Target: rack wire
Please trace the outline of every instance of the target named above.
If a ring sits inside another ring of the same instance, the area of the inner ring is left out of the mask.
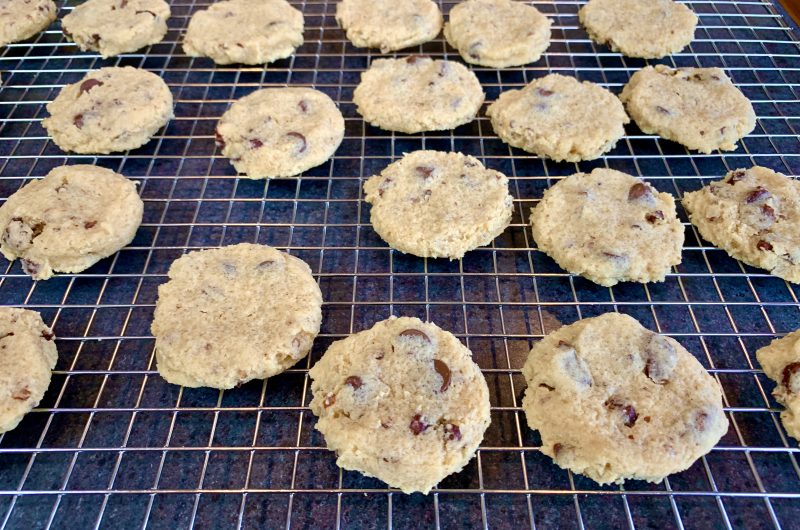
[[[680,196],[736,168],[760,164],[790,175],[800,175],[800,42],[768,0],[689,2],[701,20],[692,46],[662,62],[676,66],[722,66],[754,104],[759,124],[735,152],[699,155],[634,128],[611,153],[591,163],[552,163],[507,146],[495,136],[485,115],[453,131],[410,135],[387,133],[363,123],[352,102],[353,89],[376,52],[352,47],[336,24],[334,0],[289,0],[305,13],[305,42],[291,58],[261,67],[225,67],[183,55],[180,43],[190,15],[210,1],[174,0],[166,40],[140,52],[106,60],[68,44],[56,24],[29,42],[10,45],[0,51],[0,197],[5,198],[27,182],[62,164],[97,163],[139,181],[145,218],[133,244],[85,272],[33,283],[16,264],[1,263],[0,303],[37,309],[56,332],[60,357],[46,398],[15,430],[0,436],[0,525],[4,528],[430,528],[796,528],[800,517],[800,471],[797,444],[782,430],[769,382],[755,361],[754,350],[800,325],[797,287],[737,262],[702,240],[688,222],[683,262],[660,284],[623,284],[606,289],[565,273],[535,247],[528,228],[529,210],[557,178],[603,165],[644,177],[657,188]],[[524,383],[520,370],[532,343],[560,325],[611,310],[630,313],[649,328],[678,338],[721,383],[731,428],[716,448],[686,471],[655,485],[636,481],[604,487],[560,469],[539,451],[539,437],[528,428],[520,404]],[[446,478],[432,494],[406,496],[373,479],[339,469],[314,427],[307,370],[332,342],[392,314],[419,316],[452,331],[471,348],[492,393],[492,424],[474,460],[460,473]],[[157,290],[171,262],[187,250],[256,241],[285,249],[309,262],[324,294],[322,331],[309,358],[282,375],[230,391],[182,388],[164,383],[155,370],[150,324]],[[515,200],[513,224],[491,246],[470,252],[460,261],[426,260],[391,251],[372,230],[361,182],[406,152],[421,148],[464,151],[508,175]],[[296,178],[267,181],[241,180],[213,145],[214,126],[230,102],[261,86],[310,85],[332,96],[347,120],[344,142],[331,161]],[[41,125],[46,102],[89,70],[110,65],[133,65],[160,74],[176,99],[175,119],[146,146],[128,153],[104,156],[65,155],[49,140]],[[493,69],[474,67],[489,101],[550,71],[597,82],[617,93],[633,72],[647,64],[594,45],[577,23],[578,1],[532,2],[553,20],[552,44],[542,60],[524,68]],[[441,37],[410,52],[461,60]],[[60,18],[76,4],[60,3]],[[455,2],[441,1],[445,14]]]

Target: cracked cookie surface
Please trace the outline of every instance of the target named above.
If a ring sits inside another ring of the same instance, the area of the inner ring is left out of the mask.
[[[783,425],[788,434],[800,441],[800,330],[797,330],[783,337],[775,339],[768,345],[756,351],[757,358],[767,376],[777,384],[772,393],[776,400],[785,407],[780,416]]]
[[[47,28],[57,18],[57,8],[53,0],[4,0],[0,5],[0,46],[28,39]]]
[[[336,20],[346,33],[346,37],[357,47],[365,47],[378,48],[384,53],[414,46],[433,40],[441,31],[443,16],[436,3],[430,0],[343,0],[337,4]]]

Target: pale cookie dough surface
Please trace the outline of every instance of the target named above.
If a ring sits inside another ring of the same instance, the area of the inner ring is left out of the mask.
[[[372,176],[364,185],[366,201],[372,205],[371,222],[375,230],[392,248],[421,257],[447,257],[451,259],[461,258],[467,251],[488,244],[508,227],[512,214],[512,196],[508,193],[508,177],[497,171],[487,169],[474,157],[454,152],[416,151],[405,155],[401,160],[391,164],[378,175]]]
[[[55,366],[58,355],[52,330],[44,324],[39,313],[19,308],[0,307],[0,433],[14,429],[26,414],[39,404],[50,383],[52,370]]]
[[[281,373],[307,355],[320,328],[322,296],[308,265],[300,259],[268,246],[244,243],[231,246],[188,253],[173,262],[168,272],[169,281],[159,287],[152,329],[155,341],[157,368],[161,376],[170,383],[191,387],[206,387],[229,389],[253,379],[264,379]]]
[[[687,469],[699,458],[709,452],[727,431],[728,423],[723,411],[721,388],[696,359],[675,340],[649,331],[628,315],[608,313],[563,327],[546,336],[533,347],[522,371],[528,385],[522,405],[530,428],[539,431],[542,441],[541,451],[552,458],[560,467],[585,475],[601,484],[622,482],[631,479],[659,482],[668,475]]]
[[[498,68],[523,65],[537,61],[549,46],[551,21],[534,7],[516,0],[467,0],[456,5],[449,13],[449,20],[444,29],[444,34],[449,44],[458,50],[462,58],[469,63]]]
[[[167,20],[170,16],[170,6],[163,0],[88,0],[78,6],[61,20],[64,34],[84,51],[90,50],[99,52],[104,58],[135,51],[148,45],[160,42],[167,33]]]
[[[596,43],[608,45],[611,49],[630,57],[655,59],[678,52],[691,43],[698,20],[697,16],[685,5],[669,0],[591,0],[579,10],[579,19],[589,35]]]
[[[800,329],[781,338],[775,339],[768,345],[756,351],[757,358],[767,376],[777,384],[772,393],[776,400],[786,408],[781,413],[781,421],[788,434],[797,440],[800,440]]]
[[[756,123],[756,116],[750,102],[720,68],[688,68],[672,69],[663,65],[645,67],[634,74],[624,88],[620,96],[630,115],[642,131],[649,134],[656,134],[703,153],[710,153],[716,149],[731,151],[737,148],[736,142],[754,130]]]
[[[53,0],[3,0],[0,4],[0,47],[5,45],[30,38],[48,27],[57,18],[57,8]]]
[[[23,270],[37,280],[49,279],[56,272],[76,273],[85,270],[100,260],[115,253],[132,241],[142,220],[143,203],[137,192],[135,183],[108,169],[90,165],[73,165],[54,168],[45,178],[33,181],[9,197],[0,208],[0,251],[9,260],[20,258]]]
[[[475,74],[459,63],[433,59],[421,56],[411,56],[399,59],[375,59],[368,70],[362,73],[361,81],[354,91],[353,99],[358,111],[371,125],[387,130],[408,133],[452,129],[473,120],[484,101],[485,95]]]
[[[598,85],[559,74],[551,74],[535,80],[519,90],[509,90],[501,93],[498,99],[488,107],[486,115],[490,117],[493,129],[504,142],[532,153],[558,161],[574,162],[594,159],[611,150],[625,133],[624,125],[630,121],[619,99],[610,92]]]
[[[337,4],[336,20],[346,33],[346,37],[357,47],[379,48],[384,53],[417,45],[433,40],[439,33],[442,27],[443,17],[436,3],[430,0],[343,0]]]
[[[800,182],[764,167],[755,166],[749,169],[739,169],[729,172],[726,177],[695,192],[686,193],[682,201],[691,221],[698,229],[703,238],[725,251],[731,256],[753,266],[767,269],[770,273],[793,283],[800,283]]]
[[[217,143],[223,154],[230,159],[237,171],[255,179],[292,176],[323,163],[331,157],[339,146],[344,136],[344,120],[337,106],[326,94],[310,88],[289,87],[261,89],[236,101],[220,120],[216,133]]]
[[[589,173],[578,173],[563,179],[545,191],[543,198],[531,212],[532,232],[538,248],[550,256],[562,267],[574,274],[579,274],[602,286],[612,286],[621,281],[652,282],[664,280],[671,267],[680,263],[685,230],[677,217],[674,199],[670,194],[659,192],[643,181],[627,174],[611,169],[598,168]]]
[[[406,493],[421,492],[425,494],[446,476],[461,470],[474,455],[490,422],[490,404],[487,384],[471,353],[456,337],[433,324],[407,317],[391,317],[366,330],[333,343],[309,372],[312,382],[311,410],[319,418],[316,427],[324,436],[329,449],[336,451],[338,466],[377,478]]]
[[[207,9],[196,12],[190,20],[183,44],[183,49],[187,55],[195,57],[208,56],[218,64],[264,64],[288,57],[294,53],[295,49],[303,44],[304,19],[302,13],[283,0],[227,0],[213,4]]]
[[[50,116],[41,122],[56,144],[64,151],[104,154],[135,149],[143,145],[173,117],[173,97],[168,87],[160,77],[147,71],[126,66],[122,67],[108,67],[91,71],[79,82],[65,86],[54,100],[46,105]]]

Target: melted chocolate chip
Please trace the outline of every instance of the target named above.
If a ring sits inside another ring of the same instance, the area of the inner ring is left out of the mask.
[[[431,177],[434,171],[434,168],[429,166],[417,166],[415,169],[416,172],[424,178],[426,179]]]
[[[648,185],[642,182],[638,182],[631,186],[628,195],[628,201],[635,201],[644,198],[648,200],[652,199],[653,195],[652,191]]]
[[[226,143],[219,131],[215,131],[215,142],[216,146],[220,149],[224,149],[226,145]]]
[[[538,386],[541,388],[545,388],[549,391],[554,391],[555,389],[555,387],[549,385],[544,383],[540,383]]]
[[[431,341],[429,337],[423,332],[419,330],[411,328],[412,329],[407,329],[401,332],[398,336],[405,337],[417,338],[425,342],[430,343]]]
[[[762,204],[761,207],[761,211],[763,216],[769,220],[774,221],[775,221],[776,217],[774,209],[769,205],[767,204]]]
[[[770,192],[766,188],[759,186],[747,194],[745,201],[748,205],[759,201],[765,200],[772,196]]]
[[[773,250],[773,245],[770,243],[764,240],[759,240],[756,246],[758,250],[766,251],[770,251]]]
[[[671,113],[669,110],[661,106],[656,106],[656,110],[660,113],[666,115],[670,115]]]
[[[324,399],[323,404],[324,408],[328,408],[336,403],[336,395],[334,394],[330,394]]]
[[[157,16],[154,12],[147,10],[139,10],[135,11],[135,14],[140,14],[147,13],[151,15],[155,18]]]
[[[308,106],[306,101],[302,99],[298,102],[298,107],[302,113],[306,113],[308,110]]]
[[[10,336],[14,336],[14,332],[10,332],[5,334],[1,336],[0,335],[0,340],[4,339],[5,338]]]
[[[40,270],[41,266],[37,263],[28,260],[24,258],[20,260],[23,271],[27,274],[33,276],[37,274]]]
[[[709,416],[707,412],[703,411],[699,411],[695,413],[693,420],[693,426],[697,431],[701,432],[705,431],[708,426],[708,422]]]
[[[677,363],[677,353],[671,342],[661,335],[653,333],[646,347],[643,355],[645,362],[644,374],[655,384],[666,384],[671,376]]]
[[[250,149],[257,149],[263,146],[263,142],[261,140],[257,139],[250,139],[249,141],[250,147]]]
[[[17,390],[12,394],[12,398],[16,400],[23,401],[27,400],[31,395],[31,391],[26,387]]]
[[[547,89],[542,88],[537,86],[536,91],[537,95],[541,96],[542,97],[548,97],[553,95],[554,91]]]
[[[97,222],[96,220],[92,220],[90,221],[86,221],[84,224],[84,228],[88,230],[96,226]]]
[[[470,45],[467,51],[467,53],[472,59],[479,60],[480,56],[479,49],[483,46],[482,42],[478,41]]]
[[[418,62],[419,60],[427,58],[427,56],[419,55],[411,55],[406,58],[406,62],[409,64],[414,64]]]
[[[358,376],[350,376],[345,380],[345,384],[350,386],[355,390],[359,389],[363,384],[363,383],[362,379]]]
[[[93,88],[97,86],[102,86],[104,83],[96,79],[85,79],[81,84],[79,89],[79,93],[78,98],[84,93],[89,92]]]
[[[305,136],[300,133],[296,132],[290,132],[286,135],[297,140],[299,143],[298,153],[302,153],[307,149],[307,144]]]
[[[256,267],[256,269],[261,270],[267,270],[272,269],[275,265],[275,261],[273,260],[267,260],[260,262]]]
[[[450,384],[451,378],[451,372],[448,365],[444,362],[436,358],[433,362],[435,371],[440,375],[442,379],[442,383],[439,392],[445,392],[448,388]]]
[[[790,392],[795,392],[800,384],[798,373],[800,373],[800,362],[794,362],[785,366],[782,373],[782,385]]]
[[[732,185],[739,181],[743,180],[746,174],[746,170],[742,169],[737,169],[731,173],[726,182],[731,185]]]
[[[665,216],[661,210],[656,210],[656,211],[649,213],[645,215],[645,219],[650,223],[653,224],[660,220],[664,220]]]
[[[54,336],[53,332],[47,330],[43,330],[41,333],[41,337],[48,341],[49,341],[53,340]]]
[[[128,0],[122,0],[121,5],[120,3],[120,8],[123,8],[127,6],[128,2]]]
[[[78,129],[82,129],[84,125],[83,114],[77,114],[73,119],[73,123]]]
[[[605,407],[613,411],[621,411],[623,422],[626,427],[633,427],[637,421],[638,415],[633,406],[616,397],[610,397],[604,404]]]
[[[409,427],[412,432],[415,436],[420,434],[429,428],[429,425],[424,422],[420,414],[415,414],[410,423]]]
[[[556,457],[564,448],[563,444],[559,443],[555,443],[553,446],[553,453],[554,453]]]
[[[462,435],[459,426],[455,424],[451,423],[445,423],[444,428],[444,437],[446,441],[459,441],[462,439]]]

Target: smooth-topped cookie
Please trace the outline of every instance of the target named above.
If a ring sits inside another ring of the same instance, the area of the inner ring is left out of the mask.
[[[498,68],[523,65],[537,61],[549,46],[551,21],[532,6],[513,0],[468,0],[455,5],[449,13],[449,20],[444,27],[444,34],[449,44],[458,50],[462,58],[469,63]]]
[[[737,141],[751,132],[756,126],[756,117],[751,103],[719,68],[685,68],[673,69],[662,65],[648,66],[634,74],[620,95],[630,115],[642,131],[649,134],[656,134],[703,153],[711,153],[714,149],[735,150]]]
[[[601,484],[622,482],[631,479],[659,482],[668,475],[687,469],[699,458],[709,452],[727,431],[728,423],[723,411],[721,388],[696,359],[674,339],[651,332],[628,315],[607,313],[600,316],[582,320],[551,333],[535,344],[523,368],[523,373],[528,385],[522,405],[531,429],[538,430],[542,441],[541,451],[552,458],[560,467],[585,475]]]
[[[563,179],[545,191],[543,198],[531,212],[532,232],[538,248],[550,256],[563,268],[574,274],[579,274],[602,286],[612,286],[621,281],[649,282],[663,281],[672,266],[680,263],[685,230],[677,217],[674,199],[670,194],[657,191],[645,182],[630,175],[612,169],[598,168],[589,173],[578,173]]]
[[[484,100],[485,95],[475,74],[459,63],[415,55],[399,59],[378,59],[373,61],[368,70],[362,73],[361,81],[354,91],[353,100],[359,113],[372,125],[387,130],[408,133],[453,129],[474,119]]]
[[[238,171],[254,179],[292,176],[323,163],[331,157],[339,146],[344,136],[344,120],[337,106],[326,94],[310,88],[296,87],[261,89],[237,100],[221,118],[216,131],[217,144]]]
[[[446,476],[461,470],[474,455],[490,422],[490,405],[487,385],[469,350],[450,333],[416,318],[391,317],[366,330],[333,343],[324,355],[311,369],[313,399],[310,404],[312,412],[319,418],[316,427],[324,436],[329,449],[336,451],[340,467],[375,477],[406,493],[421,492],[425,494]]]
[[[88,0],[78,6],[61,20],[64,34],[84,51],[98,51],[104,58],[135,51],[148,45],[160,42],[167,33],[167,20],[170,16],[170,6],[163,0]]]
[[[442,27],[442,14],[436,3],[430,0],[343,0],[336,5],[336,20],[346,33],[346,37],[357,47],[379,48],[384,53],[418,45],[432,40],[438,35]]]
[[[135,149],[147,143],[158,130],[167,124],[173,116],[173,99],[169,88],[159,76],[141,69],[127,67],[108,67],[91,71],[79,82],[65,86],[54,100],[46,105],[50,116],[41,122],[56,144],[64,151],[104,154]]]
[[[2,46],[30,38],[48,27],[57,18],[57,8],[53,0],[3,0],[0,4],[0,46]]]
[[[281,373],[307,355],[320,328],[321,320],[321,293],[308,265],[300,259],[268,246],[245,243],[231,246],[188,253],[173,262],[168,272],[169,281],[159,287],[152,329],[155,339],[157,370],[168,382],[189,387],[208,387],[228,389],[253,379],[263,379]]]
[[[455,152],[415,151],[388,166],[378,175],[373,176],[364,184],[365,200],[372,205],[371,222],[375,230],[392,248],[421,257],[447,257],[451,259],[461,258],[467,251],[488,244],[509,226],[512,214],[512,196],[508,193],[508,177],[497,171],[487,169],[474,157]]]
[[[781,338],[775,339],[768,345],[756,351],[757,358],[767,376],[777,384],[772,393],[776,400],[785,407],[780,416],[782,423],[788,434],[800,441],[800,330],[797,330]]]
[[[0,433],[14,429],[26,414],[39,404],[50,383],[52,370],[55,366],[58,355],[52,330],[44,324],[39,313],[19,308],[0,307]]]
[[[509,90],[501,93],[498,99],[487,108],[486,115],[490,117],[493,129],[504,142],[532,153],[558,161],[574,162],[594,159],[611,150],[625,133],[624,125],[630,121],[619,99],[607,90],[596,84],[557,74],[551,74],[535,80],[519,90]]]
[[[749,169],[739,169],[730,172],[722,180],[714,182],[697,191],[684,194],[682,202],[689,215],[689,219],[698,229],[703,238],[725,251],[731,256],[753,266],[767,269],[770,273],[793,283],[800,283],[800,182],[764,167],[755,166]]]
[[[143,203],[136,190],[136,184],[123,176],[105,168],[91,165],[73,165],[54,168],[45,178],[33,181],[9,197],[0,208],[0,251],[9,260],[20,258],[23,270],[37,280],[49,279],[56,272],[76,273],[85,270],[100,260],[115,253],[132,241],[142,220]]]
[[[655,59],[679,52],[691,43],[698,20],[697,16],[686,6],[671,0],[591,0],[578,11],[579,19],[589,35],[596,43],[608,45],[611,49],[630,57]]]
[[[211,5],[208,9],[195,12],[190,20],[183,44],[184,53],[193,57],[209,56],[216,64],[264,64],[288,57],[293,54],[296,48],[303,44],[304,19],[302,13],[283,0],[225,0]]]

